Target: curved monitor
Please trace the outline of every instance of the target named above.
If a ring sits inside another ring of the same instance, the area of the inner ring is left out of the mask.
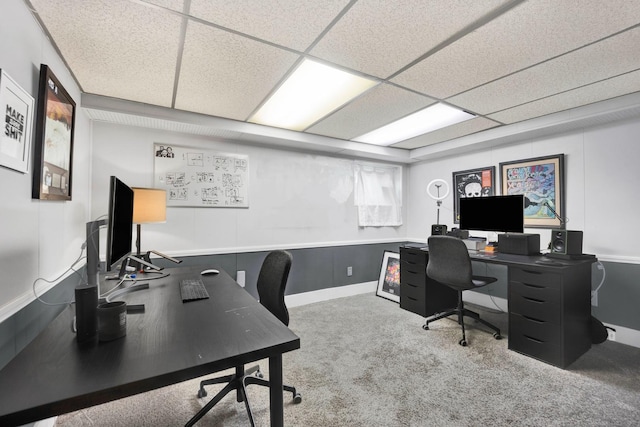
[[[498,232],[507,232],[522,233],[524,229],[524,199],[523,195],[507,195],[505,196],[494,196],[482,197],[460,198],[460,228],[464,230],[476,230]]]
[[[134,194],[133,190],[116,177],[111,175],[110,181],[108,223],[107,237],[106,260],[107,271],[110,271],[123,260],[132,253],[133,216],[133,206]]]

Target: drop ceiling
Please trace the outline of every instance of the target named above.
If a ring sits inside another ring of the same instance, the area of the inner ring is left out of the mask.
[[[640,2],[635,0],[485,0],[481,1],[422,0],[25,0],[65,61],[83,93],[82,105],[93,119],[171,129],[254,142],[321,149],[408,162],[426,158],[456,141],[472,143],[545,129],[560,122],[576,127],[578,118],[585,121],[613,110],[616,117],[637,116],[640,80]],[[379,84],[299,133],[247,123],[249,118],[306,57],[376,80]],[[369,146],[349,140],[438,102],[450,104],[476,115],[475,119],[394,144],[389,148]],[[616,99],[630,108],[621,114]]]

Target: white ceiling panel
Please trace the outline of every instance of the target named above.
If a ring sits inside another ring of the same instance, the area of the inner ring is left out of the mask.
[[[171,106],[180,31],[181,18],[169,12],[124,0],[83,0],[81,8],[75,0],[32,0],[33,5],[55,39],[57,45],[85,92],[106,95],[129,100],[165,106]]]
[[[189,22],[186,35],[175,108],[239,120],[245,120],[263,100],[294,64],[299,56],[290,52],[262,43],[195,22]]]
[[[640,1],[618,0],[607,2],[607,7],[603,9],[601,0],[566,1],[548,0],[537,0],[522,4],[422,61],[396,77],[391,81],[437,98],[444,99],[454,95],[591,43],[634,25],[640,22]]]
[[[449,99],[454,105],[461,105],[470,110],[482,114],[489,114],[535,100],[629,72],[640,68],[638,61],[640,50],[640,26],[622,34],[585,47],[541,64],[506,77]]]
[[[395,72],[459,31],[506,1],[500,0],[467,1],[463,0],[406,0],[402,1],[365,0],[357,2],[312,50],[311,55],[381,78],[387,78]]]
[[[201,127],[187,131],[216,136],[227,131],[238,132],[237,126],[252,126],[240,139],[270,145],[282,139],[284,146],[317,147],[324,144],[327,150],[369,155],[380,147],[349,140],[438,101],[477,114],[475,119],[395,144],[375,153],[380,156],[407,151],[407,156],[392,155],[394,159],[421,159],[446,148],[467,141],[484,141],[483,135],[502,135],[538,120],[552,128],[555,116],[571,119],[573,111],[608,108],[618,100],[639,91],[640,53],[640,0],[391,0],[23,0],[47,33],[87,98],[93,94],[113,100],[130,100],[142,106],[130,120],[140,126],[176,129],[180,119]],[[376,78],[381,84],[339,108],[301,133],[247,123],[249,116],[273,93],[303,58],[316,59],[352,73]],[[640,105],[625,106],[627,113],[608,115],[599,112],[603,118],[630,117],[640,111]],[[141,118],[151,105],[164,109],[161,117]],[[93,119],[129,123],[125,118],[112,114],[99,118],[94,110]],[[0,17],[13,13],[0,0]],[[576,120],[575,127],[594,122]],[[193,123],[185,115],[195,115]],[[1,49],[10,41],[2,40]]]
[[[300,0],[296,1],[266,0],[255,1],[249,0],[191,0],[190,15],[245,34],[300,51],[305,51],[349,2],[349,0]]]
[[[413,149],[451,140],[459,137],[471,134],[499,126],[498,122],[481,117],[473,119],[426,134],[403,141],[392,145],[393,148]]]
[[[498,113],[489,115],[490,118],[500,122],[509,124],[582,106],[609,99],[613,96],[620,96],[634,92],[640,91],[640,71],[633,72],[585,86],[505,110]]]
[[[432,104],[435,100],[389,84],[380,84],[369,91],[348,105],[309,128],[307,132],[343,139],[351,139],[364,134]]]

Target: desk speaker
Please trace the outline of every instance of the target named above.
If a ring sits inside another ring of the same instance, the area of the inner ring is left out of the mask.
[[[447,226],[445,225],[433,224],[431,227],[431,235],[446,235],[447,233]]]
[[[554,230],[552,233],[550,249],[550,254],[573,255],[578,255],[582,254],[583,232],[581,231],[559,230]]]

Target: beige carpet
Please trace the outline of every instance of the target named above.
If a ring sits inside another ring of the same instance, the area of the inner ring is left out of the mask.
[[[304,397],[301,404],[290,403],[290,394],[285,395],[285,426],[635,426],[640,422],[640,349],[608,341],[594,347],[565,371],[508,350],[507,339],[494,340],[490,334],[475,328],[472,320],[468,321],[468,347],[459,347],[460,329],[455,321],[446,319],[433,323],[429,332],[422,329],[423,318],[399,308],[398,304],[372,295],[361,295],[292,308],[290,327],[301,337],[301,349],[284,355],[284,381],[297,387]],[[57,426],[182,426],[207,401],[196,397],[199,380],[194,380],[58,417]],[[199,422],[198,426],[248,426],[243,404],[230,394]],[[254,386],[248,392],[258,427],[269,425],[268,390]],[[483,317],[503,328],[503,336],[508,335],[506,314],[478,309]],[[221,386],[210,386],[209,397]],[[269,366],[266,360],[260,363],[265,372]]]

